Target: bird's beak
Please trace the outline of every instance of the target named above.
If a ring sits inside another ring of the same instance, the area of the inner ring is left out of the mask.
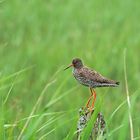
[[[69,66],[64,69],[65,70],[73,66],[73,64],[70,64]]]

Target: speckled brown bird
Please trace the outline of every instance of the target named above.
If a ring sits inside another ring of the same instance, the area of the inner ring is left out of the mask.
[[[88,109],[89,107],[91,111],[93,109],[96,98],[96,93],[94,89],[94,88],[99,87],[117,87],[119,84],[119,82],[109,79],[103,76],[94,70],[91,69],[83,65],[83,63],[81,59],[77,58],[76,58],[72,60],[72,64],[65,68],[64,70],[69,69],[67,68],[73,67],[73,74],[76,80],[81,84],[85,86],[89,87],[90,91],[91,91],[91,95],[88,100],[86,106]],[[89,105],[89,104],[92,98],[93,96],[93,100],[91,106],[90,108]]]

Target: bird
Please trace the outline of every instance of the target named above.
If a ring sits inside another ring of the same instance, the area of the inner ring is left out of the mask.
[[[96,95],[95,88],[102,87],[116,87],[118,86],[120,82],[106,78],[96,71],[84,65],[82,60],[79,58],[75,58],[72,60],[72,64],[71,64],[64,69],[65,70],[66,70],[71,67],[73,67],[72,74],[73,72],[73,75],[78,82],[83,85],[89,88],[91,93],[91,95],[88,100],[86,104],[86,108],[90,109],[91,111],[93,110],[96,98]],[[92,97],[93,99],[90,107],[89,104],[90,104]]]

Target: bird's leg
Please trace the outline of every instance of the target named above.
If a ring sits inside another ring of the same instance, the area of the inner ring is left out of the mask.
[[[91,108],[93,109],[96,98],[96,93],[94,89],[92,90],[91,88],[93,95],[94,98],[93,99]]]
[[[90,87],[91,95],[88,100],[86,104],[86,107],[89,108],[89,104],[93,95],[92,89]]]

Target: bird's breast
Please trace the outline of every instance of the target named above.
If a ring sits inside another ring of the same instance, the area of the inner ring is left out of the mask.
[[[82,76],[81,75],[79,70],[75,69],[74,68],[72,72],[73,74],[73,75],[78,82],[83,85],[88,86],[89,86],[89,80],[86,78]]]

